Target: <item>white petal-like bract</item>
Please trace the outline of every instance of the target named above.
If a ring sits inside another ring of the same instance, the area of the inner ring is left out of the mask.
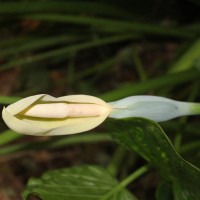
[[[109,116],[109,117],[114,118],[120,118],[137,117],[141,117],[150,119],[155,121],[158,122],[169,120],[180,116],[188,115],[192,115],[195,113],[191,110],[195,104],[196,103],[190,103],[177,101],[169,99],[164,97],[152,96],[132,96],[113,102],[108,103],[114,108]]]
[[[9,128],[19,133],[27,134],[32,135],[62,135],[73,134],[82,132],[87,131],[94,128],[103,122],[107,118],[110,113],[112,108],[108,104],[102,100],[96,97],[85,95],[75,95],[65,96],[57,98],[44,94],[39,94],[41,95],[36,95],[25,98],[3,109],[2,116],[5,122]]]

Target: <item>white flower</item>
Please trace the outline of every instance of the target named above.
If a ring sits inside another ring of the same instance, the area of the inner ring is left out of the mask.
[[[85,95],[73,95],[56,98],[45,94],[41,94],[39,95],[31,96],[23,99],[3,109],[2,116],[9,128],[19,133],[34,135],[62,135],[80,133],[94,128],[103,122],[107,117],[114,118],[143,117],[159,122],[164,121],[181,116],[188,115],[200,114],[200,103],[189,103],[172,100],[163,97],[151,96],[132,96],[113,102],[107,103],[96,97]]]
[[[113,109],[109,117],[114,118],[118,118],[139,117],[147,118],[158,122],[165,121],[181,116],[189,115],[200,114],[200,104],[198,103],[190,103],[177,101],[169,99],[164,97],[152,96],[132,96],[113,102],[108,103],[111,105]]]
[[[107,118],[111,111],[111,107],[101,99],[92,96],[84,95],[74,95],[61,97],[57,98],[43,94],[32,96],[23,99],[3,109],[2,116],[5,122],[9,128],[19,133],[27,134],[32,135],[58,135],[73,134],[83,132],[92,129],[100,124]]]

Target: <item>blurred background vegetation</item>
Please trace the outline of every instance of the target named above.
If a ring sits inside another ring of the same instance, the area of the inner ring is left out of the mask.
[[[129,0],[125,1],[119,0],[90,0],[75,1],[59,0],[55,1],[47,0],[20,0],[16,1],[0,0],[0,104],[1,108],[23,97],[41,93],[45,93],[55,96],[62,96],[70,94],[87,94],[100,97],[106,101],[110,101],[132,95],[147,94],[164,96],[174,99],[185,101],[200,101],[200,16],[199,12],[200,4],[199,0],[172,0],[168,1],[154,0]],[[51,138],[24,136],[9,131],[1,119],[0,128],[0,199],[7,200],[20,199],[20,194],[23,190],[27,180],[31,176],[38,176],[43,172],[49,169],[78,165],[82,163],[91,163],[109,166],[115,165],[119,179],[124,177],[131,171],[144,162],[141,158],[118,149],[116,144],[112,143],[103,126],[96,129],[96,135],[90,133],[74,136],[62,136]],[[198,166],[200,153],[199,149],[200,143],[198,139],[200,126],[198,116],[170,121],[162,124],[177,149],[186,159]],[[154,199],[154,194],[159,178],[157,172],[151,171],[148,175],[142,177],[129,188],[141,199]],[[129,160],[123,164],[124,154]]]

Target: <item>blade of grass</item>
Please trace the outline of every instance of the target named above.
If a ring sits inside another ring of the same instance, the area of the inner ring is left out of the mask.
[[[175,62],[174,63],[170,68],[169,72],[171,73],[183,71],[188,69],[192,67],[194,67],[195,63],[199,58],[200,60],[200,39],[199,39],[195,41],[190,48],[186,50],[184,54]]]
[[[99,199],[102,200],[110,200],[110,199],[113,195],[118,193],[119,192],[132,182],[145,173],[150,169],[149,165],[145,165],[141,167],[135,171],[122,181],[108,193],[101,198]]]
[[[200,146],[200,140],[199,140],[197,141],[196,141],[186,144],[181,147],[180,146],[180,151],[182,154],[186,153],[190,151],[197,150],[199,150]]]
[[[0,96],[0,104],[11,104],[21,99],[20,97],[16,97],[6,96]]]
[[[159,89],[175,85],[177,86],[179,84],[196,79],[200,77],[200,71],[196,69],[193,69],[174,74],[163,75],[163,76],[149,80],[144,82],[127,84],[123,85],[119,88],[112,91],[106,93],[102,95],[100,95],[98,96],[106,101],[111,101],[116,100],[129,96],[143,94],[148,91],[151,90]]]
[[[77,79],[75,80],[78,80],[84,77],[94,74],[101,73],[106,70],[109,70],[107,69],[113,65],[113,64],[117,62],[117,56],[115,56],[102,62],[92,67],[90,67],[84,70],[79,72],[80,73],[77,73],[75,78]]]
[[[0,3],[0,14],[12,14],[35,13],[41,12],[42,13],[50,13],[48,12],[54,13],[58,12],[59,13],[63,12],[68,13],[87,13],[99,15],[116,16],[120,16],[122,17],[129,16],[131,15],[122,10],[115,5],[109,5],[108,3],[94,2],[89,2],[73,1],[69,2],[59,1],[60,2],[54,1],[37,1],[39,2],[32,1],[24,2],[26,1],[22,1],[18,2],[6,2]]]
[[[132,48],[132,58],[134,65],[135,68],[139,76],[141,81],[146,81],[147,79],[147,74],[144,69],[144,67],[137,51],[137,50],[136,47]]]
[[[117,35],[99,39],[96,39],[96,40],[83,43],[69,46],[62,48],[50,51],[33,56],[32,57],[22,58],[10,62],[0,66],[0,71],[1,71],[12,68],[16,66],[32,64],[32,63],[40,61],[45,59],[49,59],[52,57],[60,56],[63,55],[67,56],[67,53],[70,53],[85,49],[103,45],[106,45],[112,43],[121,42],[127,40],[133,39],[134,38],[133,35],[127,34],[125,35]]]
[[[136,33],[140,33],[153,35],[166,36],[182,37],[185,38],[197,36],[195,32],[187,31],[187,29],[179,28],[166,27],[158,25],[141,23],[136,23],[128,21],[120,20],[116,20],[100,18],[92,17],[66,15],[52,14],[36,14],[34,15],[28,15],[24,16],[24,18],[41,20],[47,21],[58,22],[64,22],[76,24],[87,25],[95,26],[99,28],[102,27],[111,27],[117,31],[122,30],[131,32]]]
[[[69,43],[83,39],[83,36],[82,38],[77,36],[70,36],[58,35],[60,36],[56,36],[47,38],[42,38],[35,39],[35,38],[30,41],[19,44],[21,45],[16,45],[11,48],[5,49],[0,50],[0,55],[2,56],[6,56],[22,52],[32,50],[38,49],[46,47],[57,44],[64,44],[68,42],[71,42]]]
[[[81,143],[86,143],[107,142],[112,141],[112,138],[107,134],[96,132],[93,135],[92,133],[88,134],[76,135],[61,137],[52,138],[46,141],[41,141],[29,142],[12,145],[10,145],[3,147],[0,148],[0,155],[4,155],[16,153],[21,152],[26,152],[30,150],[33,151],[33,150],[50,149],[54,149],[67,146],[76,144]]]
[[[1,133],[0,134],[0,146],[3,145],[7,144],[13,141],[22,137],[24,136],[22,135],[10,130],[7,130]]]
[[[127,152],[127,149],[123,148],[122,146],[118,146],[115,151],[109,164],[107,167],[107,170],[114,176],[116,176],[119,171],[120,165],[121,167],[122,162],[126,156]]]
[[[1,38],[0,43],[0,47],[6,49],[4,48],[9,48],[13,46],[14,45],[18,45],[22,43],[29,42],[34,38],[26,37],[24,35],[23,39],[22,37],[14,36],[16,37],[12,36],[14,37],[5,38]]]

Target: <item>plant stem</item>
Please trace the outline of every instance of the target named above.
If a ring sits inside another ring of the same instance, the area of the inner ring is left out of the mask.
[[[174,146],[175,150],[179,153],[180,152],[180,148],[182,139],[182,135],[179,133],[177,133],[174,140]]]
[[[2,132],[0,135],[0,145],[3,145],[13,141],[19,138],[23,137],[23,135],[16,133],[10,130],[9,130]]]
[[[133,47],[132,52],[132,57],[135,67],[136,70],[139,75],[141,81],[146,81],[147,79],[147,75],[145,71],[141,60],[135,47],[134,49]]]
[[[21,98],[20,97],[16,97],[4,96],[0,96],[0,104],[11,104],[15,102],[20,100]]]
[[[192,111],[191,109],[192,114],[200,114],[200,103],[193,103],[192,106]]]
[[[127,153],[127,150],[124,148],[120,146],[118,146],[114,153],[114,154],[111,161],[108,166],[107,168],[110,173],[114,176],[116,176],[117,172],[118,174],[118,169],[120,165],[121,164],[123,159]]]
[[[183,145],[180,149],[180,151],[182,154],[187,152],[192,151],[196,149],[197,151],[200,147],[200,141],[196,141]]]
[[[113,195],[115,195],[123,189],[129,184],[136,179],[148,171],[150,167],[149,167],[148,163],[147,165],[145,165],[141,167],[137,170],[135,171],[131,174],[115,187],[108,193],[99,200],[110,200]]]

